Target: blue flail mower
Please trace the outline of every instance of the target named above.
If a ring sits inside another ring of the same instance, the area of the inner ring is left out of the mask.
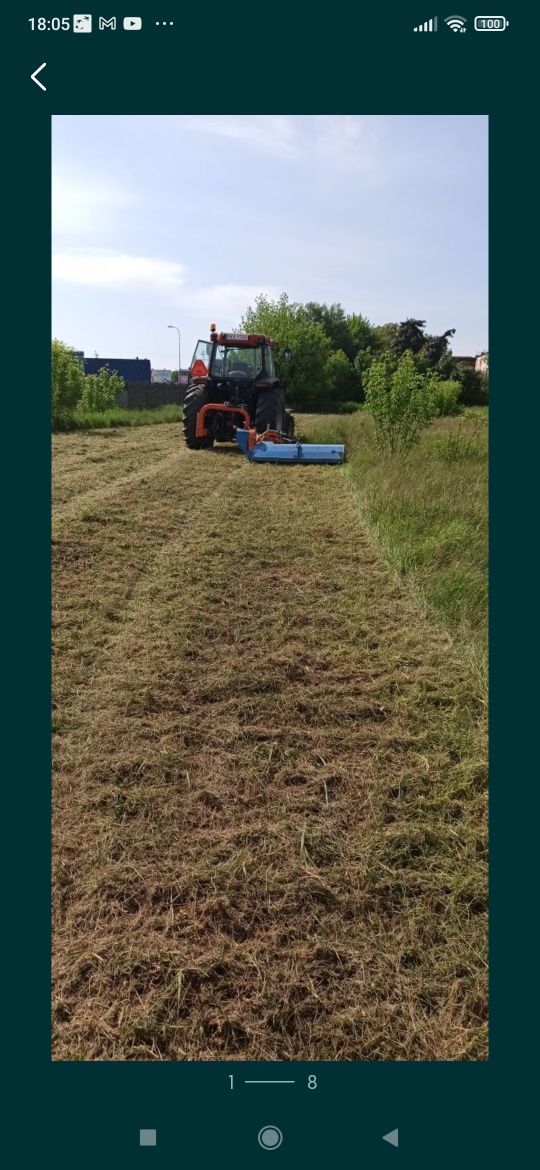
[[[264,436],[256,436],[254,430],[239,428],[236,431],[236,441],[244,455],[251,461],[259,463],[266,462],[296,464],[343,464],[345,456],[345,446],[341,444],[319,444],[303,443],[292,440],[285,440],[276,434],[272,432],[272,438]]]

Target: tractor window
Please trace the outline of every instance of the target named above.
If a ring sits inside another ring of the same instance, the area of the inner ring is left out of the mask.
[[[207,374],[209,367],[212,348],[212,343],[204,340],[199,340],[193,355],[190,370],[194,367],[196,362],[200,362],[205,367],[205,371]],[[202,367],[199,367],[198,374],[203,376]]]
[[[212,375],[220,377],[244,377],[252,379],[260,375],[263,370],[263,351],[261,346],[251,347],[231,347],[218,345],[215,350],[212,365]]]

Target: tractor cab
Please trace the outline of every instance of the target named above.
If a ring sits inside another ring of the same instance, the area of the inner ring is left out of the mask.
[[[258,379],[273,383],[276,379],[273,352],[277,344],[269,338],[262,335],[236,331],[229,333],[217,333],[212,329],[210,341],[199,340],[195,349],[190,369],[191,378],[207,377],[218,380],[253,382]]]

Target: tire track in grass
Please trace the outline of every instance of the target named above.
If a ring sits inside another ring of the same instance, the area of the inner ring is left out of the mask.
[[[79,724],[63,736],[58,757],[56,836],[55,1056],[91,1059],[473,1059],[485,1056],[484,888],[483,843],[483,734],[470,683],[446,636],[432,627],[381,560],[341,474],[326,468],[285,469],[241,464],[223,480],[220,456],[196,456],[201,482],[216,465],[215,489],[160,546],[129,600],[128,619],[108,646],[102,665],[86,690]]]
[[[164,425],[101,431],[88,431],[53,435],[52,449],[53,459],[53,501],[54,513],[75,496],[108,484],[132,471],[144,475],[144,466],[152,464],[170,453],[177,452],[179,459],[188,453],[182,448],[180,429],[176,423]]]
[[[146,483],[152,478],[158,477],[172,466],[177,466],[179,461],[178,451],[174,451],[169,455],[151,464],[145,464],[140,468],[111,482],[76,495],[69,500],[55,508],[54,517],[54,526],[68,519],[73,518],[90,506],[101,504],[109,498],[142,481]]]

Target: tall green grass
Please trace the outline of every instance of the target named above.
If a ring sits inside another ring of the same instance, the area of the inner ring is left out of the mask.
[[[298,416],[298,430],[311,441],[345,441],[348,461],[345,471],[358,491],[368,520],[374,525],[386,555],[400,574],[410,579],[432,611],[442,619],[449,631],[477,652],[484,662],[487,637],[487,408],[468,408],[458,417],[437,419],[423,434],[418,445],[406,454],[387,457],[376,445],[372,418],[364,411],[348,416]]]
[[[117,407],[102,411],[78,410],[62,429],[71,430],[105,429],[120,427],[134,427],[182,421],[182,407],[175,405],[166,405],[153,409],[127,409]]]

